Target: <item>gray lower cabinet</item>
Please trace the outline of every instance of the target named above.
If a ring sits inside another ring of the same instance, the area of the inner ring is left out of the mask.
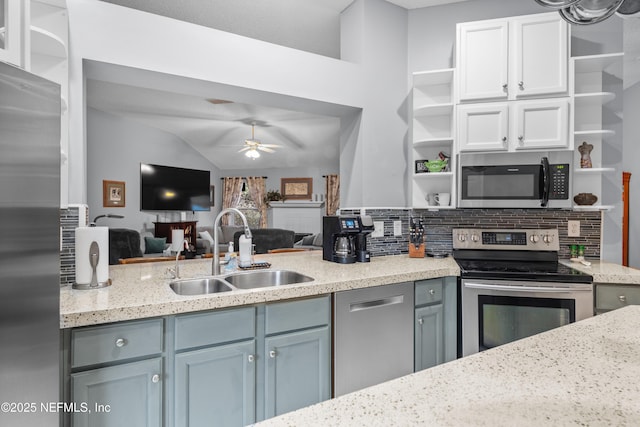
[[[415,311],[414,340],[414,370],[417,371],[438,365],[445,362],[453,360],[457,357],[457,281],[455,277],[446,277],[415,282]]]
[[[239,426],[255,423],[255,339],[238,343],[217,346],[179,354],[175,358],[175,425],[192,427],[217,425],[226,426]]]
[[[330,336],[329,325],[323,327],[268,337],[265,340],[266,367],[265,374],[265,418],[269,418],[326,400],[330,398]]]
[[[594,283],[595,293],[595,313],[600,314],[612,310],[624,307],[628,305],[640,305],[640,286],[631,284]]]
[[[163,381],[164,377],[163,338],[164,329],[162,318],[74,329],[69,333],[70,339],[69,360],[64,371],[69,373],[69,399],[76,404],[76,411],[72,412],[70,419],[64,419],[65,426],[70,420],[74,427],[95,426],[105,427],[126,425],[147,426],[161,426],[163,417]]]
[[[147,427],[162,425],[162,385],[160,378],[162,371],[162,358],[156,358],[75,373],[71,375],[73,400],[79,404],[73,416],[73,426],[112,427],[125,425]]]

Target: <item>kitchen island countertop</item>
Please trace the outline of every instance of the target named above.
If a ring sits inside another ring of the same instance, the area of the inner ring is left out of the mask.
[[[640,425],[640,306],[630,306],[594,317],[368,388],[264,421],[260,426],[410,426],[542,426],[575,425],[605,426],[616,425]]]
[[[172,261],[110,266],[109,273],[113,284],[105,288],[93,290],[75,290],[68,286],[62,287],[60,297],[60,328],[67,328],[206,310],[261,303],[326,294],[338,291],[449,276],[458,276],[461,272],[452,257],[442,259],[426,258],[422,259],[410,258],[406,255],[372,257],[370,263],[339,264],[322,260],[321,250],[295,253],[260,255],[256,258],[270,262],[272,269],[293,270],[314,278],[312,282],[282,286],[243,290],[196,296],[181,296],[174,293],[169,286],[170,280],[166,270],[174,266]],[[188,278],[207,276],[211,274],[211,259],[180,260],[181,277]]]

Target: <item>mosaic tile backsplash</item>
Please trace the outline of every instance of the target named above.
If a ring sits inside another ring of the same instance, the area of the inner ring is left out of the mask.
[[[75,229],[79,223],[79,209],[76,207],[68,207],[70,208],[60,210],[60,224],[62,231],[62,236],[60,259],[60,286],[70,285],[75,282]]]
[[[585,245],[585,258],[600,258],[601,213],[597,211],[580,211],[541,209],[457,209],[453,210],[385,209],[367,209],[366,213],[372,216],[374,221],[384,221],[384,237],[369,238],[368,245],[372,256],[378,256],[408,253],[408,231],[410,218],[422,219],[426,234],[426,252],[452,252],[452,228],[462,228],[558,228],[560,240],[560,258],[569,258],[570,244]],[[567,224],[569,220],[580,220],[580,237],[568,237]],[[402,236],[394,236],[393,222],[399,220],[402,224]],[[360,210],[341,210],[341,215],[360,214]]]

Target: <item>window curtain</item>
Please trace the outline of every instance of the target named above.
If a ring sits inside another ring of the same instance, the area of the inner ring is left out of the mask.
[[[332,174],[334,175],[326,175],[326,194],[325,207],[326,215],[335,215],[339,207],[340,186],[340,182],[339,175]]]
[[[240,199],[242,191],[243,179],[242,177],[223,177],[223,194],[222,209],[236,207]],[[224,225],[229,225],[229,221],[230,215],[224,215],[221,219],[221,223]]]
[[[266,189],[266,181],[264,177],[247,177],[246,180],[248,188],[249,193],[254,203],[260,214],[260,219],[259,228],[267,228],[267,205],[265,201]]]

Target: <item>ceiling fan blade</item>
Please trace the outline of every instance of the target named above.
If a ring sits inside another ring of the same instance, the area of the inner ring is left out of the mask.
[[[263,147],[274,148],[279,148],[283,146],[276,144],[261,144],[259,145]]]
[[[257,149],[268,153],[273,153],[276,151],[272,149],[267,147],[262,146],[258,146]]]
[[[253,148],[248,146],[243,148],[239,150],[237,151],[240,152],[246,151],[251,149]]]

